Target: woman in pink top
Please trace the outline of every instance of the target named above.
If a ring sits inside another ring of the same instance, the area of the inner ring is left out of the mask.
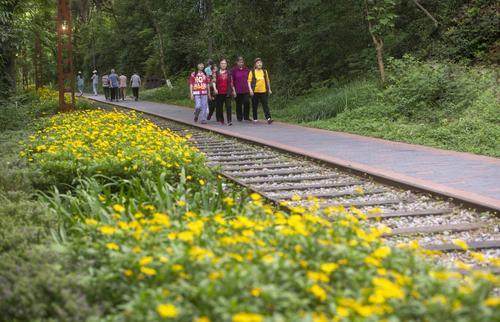
[[[127,78],[125,75],[121,74],[119,77],[119,94],[121,99],[124,100],[125,98],[125,93],[127,85]]]

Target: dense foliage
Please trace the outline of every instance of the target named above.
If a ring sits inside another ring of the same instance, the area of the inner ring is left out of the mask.
[[[136,69],[141,75],[169,78],[185,74],[196,62],[214,58],[226,57],[232,60],[238,55],[244,55],[249,62],[259,55],[272,71],[277,90],[284,94],[297,94],[316,84],[368,74],[377,69],[373,35],[383,42],[384,59],[391,56],[398,58],[409,52],[419,58],[471,63],[498,63],[499,17],[495,0],[453,0],[449,1],[401,0],[312,1],[298,0],[287,1],[149,0],[145,1],[121,0],[97,0],[91,1],[73,0],[75,69],[82,70],[87,81],[92,70],[108,71],[113,67],[129,75]],[[1,0],[0,4],[4,13],[0,16],[2,49],[0,60],[14,78],[18,75],[18,82],[33,83],[36,62],[42,64],[41,80],[46,83],[54,81],[55,59],[55,24],[51,18],[55,16],[55,0]],[[36,47],[36,39],[40,39],[40,48]]]

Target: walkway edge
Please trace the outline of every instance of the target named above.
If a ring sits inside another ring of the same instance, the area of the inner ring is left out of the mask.
[[[451,188],[447,186],[408,176],[395,172],[381,169],[363,164],[325,155],[318,153],[314,153],[270,140],[263,140],[244,135],[232,133],[223,129],[207,125],[189,122],[173,117],[168,117],[151,112],[145,111],[137,107],[133,107],[125,106],[111,102],[106,102],[90,97],[84,97],[90,100],[105,104],[133,110],[143,113],[172,120],[180,123],[232,137],[274,148],[290,153],[301,156],[305,156],[315,160],[321,161],[327,164],[360,174],[370,176],[374,178],[394,185],[418,190],[424,192],[428,192],[446,198],[450,198],[462,203],[466,206],[493,212],[500,213],[500,202],[492,198],[486,197],[473,193]],[[181,108],[188,108],[186,107],[169,104]]]

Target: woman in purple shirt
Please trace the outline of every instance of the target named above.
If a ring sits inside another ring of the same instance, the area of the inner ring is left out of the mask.
[[[232,80],[233,96],[235,97],[236,105],[236,113],[238,122],[239,121],[245,120],[250,122],[250,107],[249,94],[248,81],[249,69],[245,65],[243,57],[239,56],[236,61],[236,65],[231,72],[232,76]]]

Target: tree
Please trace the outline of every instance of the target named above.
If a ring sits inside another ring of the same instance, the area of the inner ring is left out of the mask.
[[[376,52],[378,66],[380,75],[381,83],[384,84],[386,79],[384,61],[384,37],[394,28],[396,16],[395,12],[396,0],[364,0],[366,18],[368,25],[368,29],[372,39]]]

